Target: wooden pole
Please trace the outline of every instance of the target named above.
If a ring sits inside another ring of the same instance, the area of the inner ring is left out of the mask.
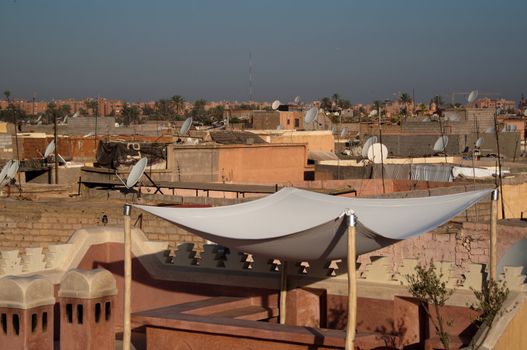
[[[497,253],[497,247],[496,249],[497,241],[497,228],[498,206],[498,196],[499,190],[495,189],[492,193],[491,204],[491,218],[490,241],[489,273],[490,279],[496,281],[497,275],[497,259],[496,261]]]
[[[355,239],[356,227],[355,229],[356,221],[355,214],[349,210],[346,213],[348,224],[347,239],[348,237],[347,254],[348,282],[348,314],[346,332],[346,339],[345,350],[354,350],[354,343],[356,328],[357,289],[356,282],[356,252]]]
[[[123,206],[124,224],[124,313],[123,345],[122,350],[130,350],[131,334],[131,279],[131,216],[130,218],[131,210],[131,206],[127,204]]]
[[[286,309],[287,287],[287,262],[283,260],[281,267],[280,295],[279,316],[279,323],[281,324],[285,324],[286,322]]]
[[[55,111],[53,112],[54,118],[54,146],[55,144],[54,153],[54,160],[55,184],[59,184],[59,179],[58,158],[58,142],[57,121],[57,112]]]

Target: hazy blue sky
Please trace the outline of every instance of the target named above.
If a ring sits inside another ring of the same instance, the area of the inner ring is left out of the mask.
[[[461,91],[476,89],[485,92],[498,92],[508,98],[518,99],[521,92],[527,92],[527,0],[454,0],[282,1],[219,0],[203,1],[119,0],[0,0],[0,90],[10,89],[15,97],[30,98],[34,91],[39,99],[98,96],[136,100],[149,100],[179,94],[190,100],[201,98],[210,100],[231,99],[246,100],[248,96],[248,55],[252,51],[254,96],[258,100],[290,100],[299,94],[305,101],[337,93],[355,103],[392,97],[400,91],[416,92],[416,100],[423,101],[438,93],[448,99],[452,90]]]

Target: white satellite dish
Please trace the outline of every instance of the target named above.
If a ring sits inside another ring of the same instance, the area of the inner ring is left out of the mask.
[[[300,96],[296,96],[294,99],[294,102],[297,104],[299,104],[301,99]]]
[[[80,114],[78,111],[76,112],[72,115],[72,118],[77,118]]]
[[[490,127],[486,129],[485,132],[486,133],[491,134],[496,132],[496,131],[495,127]]]
[[[186,135],[190,129],[191,125],[192,125],[193,119],[192,117],[188,117],[185,121],[181,127],[179,131],[179,135],[182,136]]]
[[[57,159],[59,164],[63,165],[67,165],[67,163],[65,159],[59,154],[57,154]]]
[[[470,103],[474,102],[477,98],[479,93],[478,94],[478,90],[475,90],[471,91],[467,98],[467,101]]]
[[[90,132],[89,133],[84,135],[83,138],[85,138],[90,137],[95,135],[95,132],[92,131]]]
[[[349,128],[345,127],[341,130],[340,137],[345,137],[348,133],[348,129]]]
[[[147,158],[143,157],[133,166],[131,170],[125,185],[128,189],[134,186],[139,180],[143,174],[146,168],[147,164]]]
[[[315,119],[318,113],[317,108],[313,107],[312,106],[307,112],[304,118],[304,123],[308,124],[313,122]]]
[[[277,110],[279,107],[281,103],[279,100],[275,100],[272,104],[271,106],[273,110]]]
[[[47,146],[44,153],[44,158],[46,158],[53,153],[55,149],[55,144],[53,139]]]
[[[377,143],[377,136],[371,136],[373,137],[369,137],[365,142],[362,149],[361,154],[363,158],[367,158],[368,156],[368,150],[370,146],[376,143]]]
[[[440,136],[436,141],[433,147],[433,151],[437,153],[439,153],[444,152],[444,151],[448,144],[448,136],[444,135],[445,136]]]
[[[525,109],[523,114],[526,118],[527,116],[527,109]]]
[[[7,175],[8,172],[11,166],[13,161],[11,160],[9,160],[3,167],[0,173],[0,186],[4,184],[4,180],[6,179]]]
[[[426,117],[421,121],[424,122],[430,122],[431,121],[430,117]]]
[[[118,122],[115,122],[114,125],[114,127],[118,128],[120,126]]]
[[[10,180],[14,179],[17,173],[19,168],[20,162],[19,160],[13,160],[12,159],[11,164],[6,174],[6,175],[5,179],[10,181]]]
[[[370,111],[369,115],[367,116],[372,117],[373,117],[377,116],[378,112],[375,108],[374,110]]]
[[[483,137],[481,137],[477,139],[475,143],[475,147],[480,148],[483,144]]]
[[[388,155],[388,151],[387,147],[383,144],[379,143],[374,143],[368,148],[367,153],[367,158],[372,162],[376,164],[382,163],[383,162],[387,159]]]

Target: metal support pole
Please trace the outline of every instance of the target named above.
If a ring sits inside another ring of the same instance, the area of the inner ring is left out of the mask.
[[[490,241],[489,273],[490,279],[496,281],[497,275],[497,247],[497,228],[498,206],[498,196],[499,190],[495,189],[492,193],[491,204],[491,218]]]
[[[54,166],[55,180],[55,184],[59,184],[59,179],[58,158],[58,142],[57,121],[57,112],[55,111],[53,112],[54,118],[54,146],[55,144],[54,151]]]
[[[354,212],[350,210],[347,210],[346,215],[348,223],[347,240],[348,241],[347,248],[348,287],[348,314],[346,330],[346,340],[345,349],[350,350],[354,349],[354,343],[356,328],[357,289],[356,282],[356,248],[355,244],[356,224],[356,218]]]
[[[124,315],[124,319],[123,323],[124,327],[123,332],[123,350],[130,350],[131,336],[131,267],[132,269],[131,260],[131,205],[125,204],[123,208],[124,224]]]
[[[285,324],[286,322],[286,309],[287,287],[287,262],[283,260],[281,267],[280,295],[279,316],[279,323],[281,324]]]

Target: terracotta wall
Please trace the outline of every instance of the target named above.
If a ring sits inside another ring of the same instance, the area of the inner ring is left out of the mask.
[[[221,147],[219,154],[218,163],[221,179],[228,182],[263,183],[290,182],[302,181],[304,178],[304,172],[306,168],[306,145],[265,145],[263,146],[255,146]]]

